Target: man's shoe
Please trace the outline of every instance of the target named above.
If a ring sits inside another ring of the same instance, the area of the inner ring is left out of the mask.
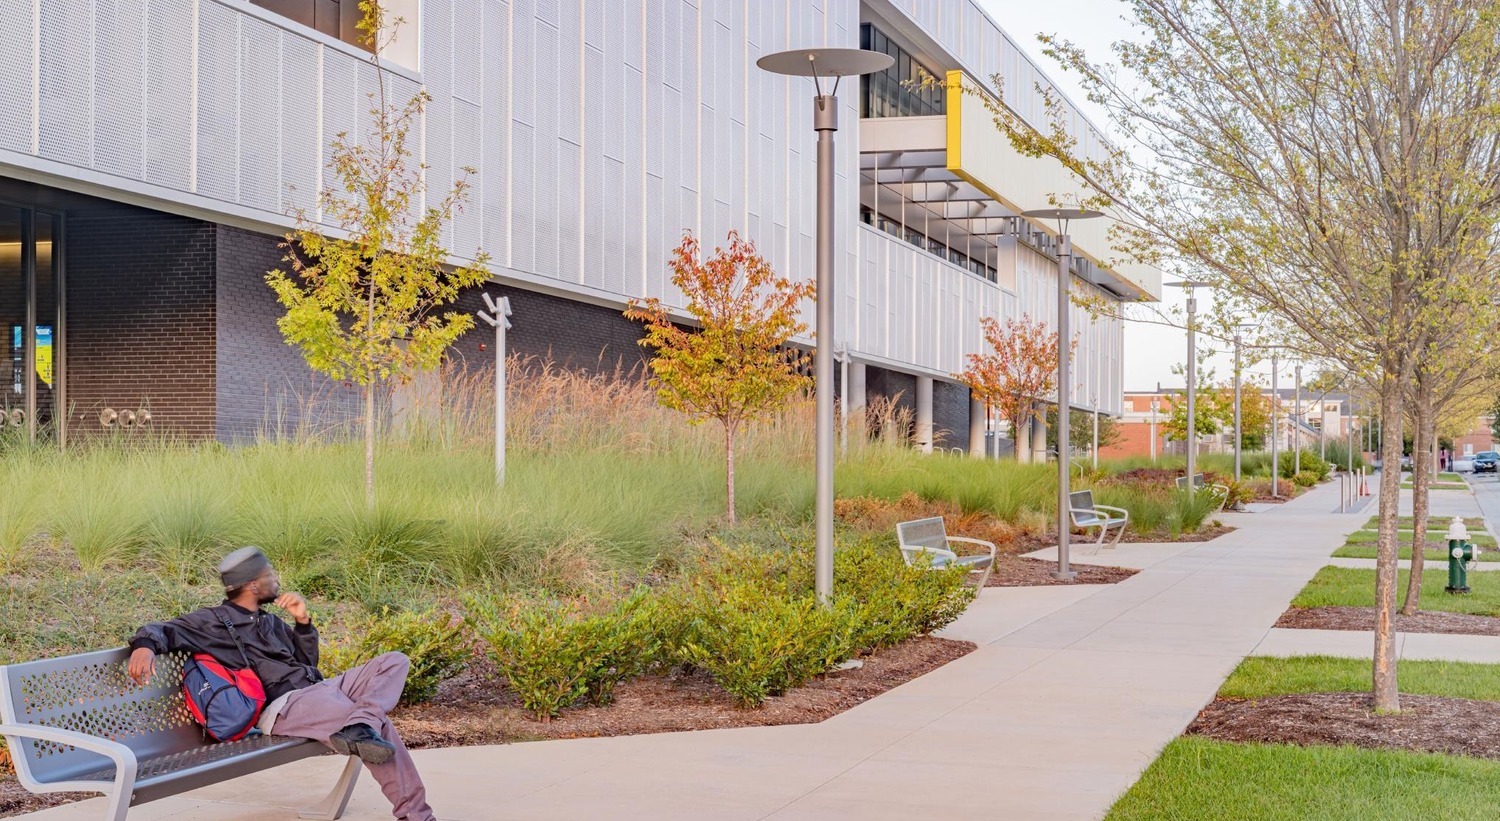
[[[354,724],[346,727],[332,735],[329,740],[329,744],[338,754],[358,756],[364,763],[373,765],[387,763],[393,758],[395,750],[394,746],[382,738],[368,724]]]

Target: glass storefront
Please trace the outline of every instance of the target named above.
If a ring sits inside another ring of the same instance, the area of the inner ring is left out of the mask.
[[[58,408],[61,403],[61,330],[59,320],[62,285],[60,255],[54,252],[61,239],[61,219],[56,215],[0,203],[0,360],[4,367],[4,379],[0,386],[0,425],[5,435],[31,439],[54,436]]]

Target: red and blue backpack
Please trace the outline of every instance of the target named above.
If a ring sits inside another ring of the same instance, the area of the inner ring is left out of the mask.
[[[251,667],[243,646],[230,620],[215,610],[239,650],[245,665],[244,669],[230,669],[208,654],[195,654],[183,666],[183,691],[187,707],[194,718],[202,727],[206,736],[222,742],[239,740],[257,732],[256,725],[266,701],[263,683]]]

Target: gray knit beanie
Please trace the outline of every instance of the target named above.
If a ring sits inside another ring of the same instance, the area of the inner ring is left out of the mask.
[[[220,562],[218,569],[224,588],[229,589],[240,587],[258,579],[271,565],[270,561],[258,547],[246,546],[231,552]]]

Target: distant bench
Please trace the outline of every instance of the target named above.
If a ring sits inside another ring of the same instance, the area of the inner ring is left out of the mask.
[[[332,751],[324,745],[308,739],[259,735],[233,742],[209,742],[186,708],[181,686],[184,655],[173,654],[158,656],[155,676],[144,686],[137,685],[125,672],[130,650],[123,648],[0,666],[0,735],[6,739],[19,782],[31,792],[99,792],[109,798],[104,821],[125,821],[130,807]],[[319,807],[301,812],[301,817],[334,821],[342,817],[360,771],[361,759],[351,756],[332,792]]]
[[[1204,474],[1197,473],[1192,476],[1194,490],[1201,491],[1207,489],[1216,495],[1219,500],[1218,511],[1223,511],[1230,494],[1229,486],[1218,483],[1208,484]],[[1175,478],[1178,490],[1187,490],[1187,476]],[[1276,482],[1276,477],[1273,476],[1272,481]]]

